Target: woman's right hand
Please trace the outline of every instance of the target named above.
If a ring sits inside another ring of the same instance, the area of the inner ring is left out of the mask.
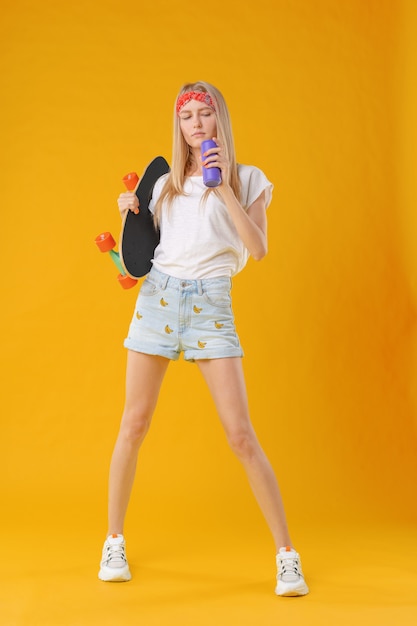
[[[128,192],[121,193],[118,198],[118,205],[121,216],[123,218],[128,210],[130,210],[137,214],[139,211],[139,202],[137,197],[135,193],[130,191],[126,191]]]

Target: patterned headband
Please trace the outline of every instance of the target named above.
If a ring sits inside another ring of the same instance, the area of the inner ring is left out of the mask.
[[[208,92],[196,91],[189,91],[179,96],[177,100],[176,107],[176,111],[179,115],[180,110],[189,102],[194,99],[195,100],[205,103],[215,111],[215,106],[213,100]]]

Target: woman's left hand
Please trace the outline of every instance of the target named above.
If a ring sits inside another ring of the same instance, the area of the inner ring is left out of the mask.
[[[225,155],[223,146],[217,138],[213,136],[213,140],[216,144],[216,147],[210,149],[205,152],[202,158],[202,162],[203,166],[208,168],[216,167],[221,170],[222,178],[222,184],[229,179],[229,171],[230,165]]]

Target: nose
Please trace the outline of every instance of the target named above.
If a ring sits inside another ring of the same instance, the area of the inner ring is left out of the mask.
[[[196,117],[194,121],[194,128],[200,127],[201,125],[201,121],[200,119]]]

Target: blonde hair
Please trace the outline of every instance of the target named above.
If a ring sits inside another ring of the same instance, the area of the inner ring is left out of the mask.
[[[206,82],[201,81],[193,83],[187,83],[182,86],[175,100],[173,128],[173,143],[171,169],[155,207],[154,219],[157,226],[160,222],[162,206],[165,201],[170,205],[176,196],[184,194],[184,183],[188,173],[195,167],[192,151],[184,139],[180,125],[180,120],[176,108],[177,100],[182,94],[193,91],[208,93],[214,103],[217,129],[217,136],[223,146],[225,157],[229,163],[228,182],[238,199],[240,199],[240,181],[238,176],[233,136],[229,112],[224,98],[218,89]],[[209,193],[218,193],[215,188],[208,189],[202,198],[206,199]]]

